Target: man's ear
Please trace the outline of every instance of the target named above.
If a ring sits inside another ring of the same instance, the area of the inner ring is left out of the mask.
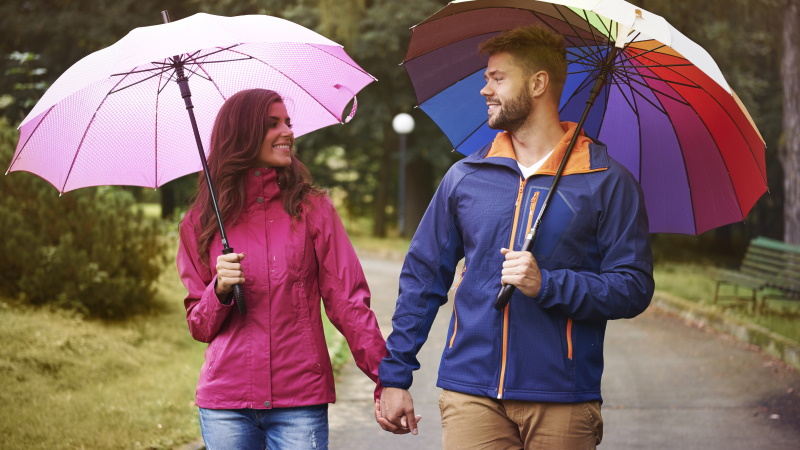
[[[549,75],[545,70],[541,70],[534,73],[529,79],[529,89],[530,93],[533,98],[537,98],[543,96],[549,87]]]

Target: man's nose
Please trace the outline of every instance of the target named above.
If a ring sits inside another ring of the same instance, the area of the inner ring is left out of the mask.
[[[487,97],[491,97],[493,93],[489,86],[489,85],[488,81],[485,86],[480,90],[480,94],[483,96]]]

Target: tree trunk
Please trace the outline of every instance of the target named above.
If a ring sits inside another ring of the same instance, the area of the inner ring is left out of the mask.
[[[783,136],[780,157],[784,173],[784,240],[789,243],[800,245],[800,0],[786,0],[783,24],[783,54],[782,58],[783,104]]]
[[[391,128],[391,123],[388,123],[385,127],[380,169],[380,174],[377,185],[377,193],[375,199],[375,211],[373,231],[373,236],[381,238],[386,237],[386,208],[387,204],[389,183],[391,182],[392,157],[398,145],[395,138],[395,134]]]
[[[175,211],[176,207],[176,199],[174,187],[169,183],[162,185],[159,190],[161,194],[161,217],[165,219],[172,217]]]
[[[434,178],[432,165],[426,160],[422,158],[417,158],[408,165],[406,180],[405,224],[405,234],[409,237],[413,236],[434,194],[433,181]]]

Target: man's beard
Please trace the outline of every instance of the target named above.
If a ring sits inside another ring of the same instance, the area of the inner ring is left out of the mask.
[[[498,129],[513,132],[519,129],[524,123],[531,111],[532,105],[528,86],[524,85],[519,95],[512,99],[502,103],[500,110],[493,119],[488,119],[488,126],[493,129]]]

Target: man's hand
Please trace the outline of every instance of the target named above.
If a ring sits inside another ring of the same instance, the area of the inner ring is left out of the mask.
[[[407,390],[398,388],[385,387],[381,395],[380,400],[375,402],[375,414],[376,420],[383,430],[398,434],[405,434],[410,433],[414,435],[418,434],[417,423],[421,420],[421,416],[414,416],[413,400],[410,394]]]
[[[512,251],[502,247],[501,252],[505,257],[506,261],[503,264],[502,276],[501,281],[505,284],[510,284],[514,286],[525,295],[531,297],[535,297],[540,293],[542,279],[538,264],[532,254],[526,251]]]

